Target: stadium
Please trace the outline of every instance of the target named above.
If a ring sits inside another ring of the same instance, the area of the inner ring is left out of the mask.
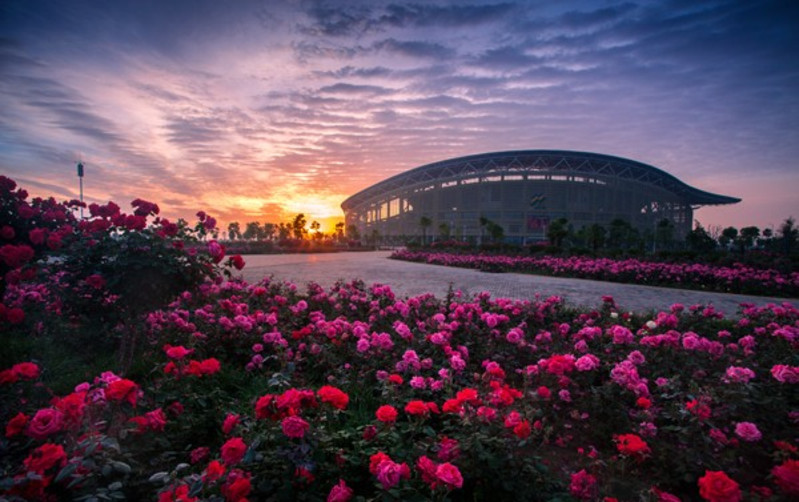
[[[467,156],[424,165],[391,177],[359,192],[342,202],[347,228],[356,228],[362,237],[372,237],[388,243],[399,243],[423,237],[428,240],[437,235],[478,242],[484,238],[486,220],[501,226],[506,242],[525,244],[546,241],[547,228],[555,219],[566,218],[575,230],[597,224],[606,226],[615,219],[624,220],[644,234],[666,219],[673,224],[675,238],[682,239],[692,228],[694,210],[701,206],[738,203],[741,199],[700,190],[655,167],[632,160],[596,153],[549,150],[527,150],[489,153]]]

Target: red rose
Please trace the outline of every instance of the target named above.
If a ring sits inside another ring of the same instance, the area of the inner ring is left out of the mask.
[[[722,471],[706,471],[705,476],[701,477],[698,481],[701,497],[710,502],[739,502],[741,499],[741,492],[738,483],[731,479]]]
[[[77,426],[81,421],[83,417],[86,404],[86,391],[75,392],[54,401],[54,406],[64,414],[65,421],[68,426]]]
[[[268,394],[263,396],[258,399],[255,406],[255,410],[256,418],[260,419],[267,418],[271,418],[274,414],[271,409],[272,404],[274,399],[274,395]]]
[[[177,486],[172,486],[159,494],[158,502],[197,502],[198,498],[189,496],[189,486],[184,484]]]
[[[46,443],[32,451],[30,455],[24,460],[24,465],[28,471],[34,472],[42,474],[48,469],[56,465],[65,465],[67,457],[62,446],[50,443]]]
[[[389,424],[393,423],[396,421],[398,414],[397,410],[391,405],[383,405],[378,408],[376,412],[376,418],[380,421]]]
[[[320,388],[317,392],[317,394],[322,402],[328,403],[339,410],[343,410],[346,408],[349,401],[349,397],[346,393],[335,387],[326,385]]]
[[[220,371],[221,367],[220,362],[215,358],[208,358],[210,359],[203,360],[200,364],[200,370],[203,375],[210,375]]]
[[[121,379],[112,382],[106,387],[105,392],[106,398],[115,401],[121,401],[125,400],[133,406],[136,405],[138,394],[138,387],[136,383],[127,379]]]
[[[25,316],[25,312],[21,308],[15,307],[7,310],[5,316],[9,323],[14,324],[19,324],[24,320]]]
[[[21,412],[20,412],[10,420],[7,425],[6,428],[5,436],[10,438],[19,434],[23,431],[29,420],[28,416]]]
[[[243,441],[241,437],[234,437],[227,441],[221,448],[221,454],[223,462],[228,465],[234,465],[242,460],[247,450],[247,446]]]
[[[241,270],[245,267],[245,262],[243,258],[239,255],[235,255],[231,257],[230,258],[230,264],[236,268],[237,270]]]
[[[166,354],[169,358],[179,360],[192,353],[193,353],[193,349],[187,349],[182,346],[178,346],[174,347],[170,345],[166,345],[164,348]]]
[[[435,475],[437,479],[443,483],[448,489],[461,488],[463,483],[463,478],[458,468],[450,463],[441,463],[436,469]]]
[[[222,493],[224,494],[227,501],[237,501],[246,500],[246,498],[252,489],[249,477],[243,475],[235,476],[228,476],[228,482],[222,489]]]
[[[202,478],[205,483],[216,481],[225,473],[226,469],[224,465],[216,460],[212,460],[209,464]]]
[[[0,247],[0,260],[4,261],[11,269],[19,268],[34,257],[34,251],[30,246],[24,245],[16,245],[8,244]]]
[[[232,430],[239,422],[240,415],[236,414],[229,413],[226,417],[223,423],[222,429],[224,434],[228,436]]]
[[[524,420],[518,424],[514,426],[513,431],[516,436],[521,439],[527,438],[531,433],[531,426],[528,420]]]
[[[281,422],[281,427],[284,434],[290,438],[302,438],[309,429],[309,424],[299,416],[294,415],[286,418]]]
[[[378,467],[383,461],[390,460],[390,457],[386,454],[382,452],[378,451],[377,453],[370,456],[370,463],[369,470],[371,474],[376,474],[378,470]]]
[[[430,412],[427,406],[422,400],[414,400],[409,402],[408,402],[404,409],[407,414],[415,416],[426,415]]]
[[[799,460],[787,460],[782,464],[772,469],[772,474],[774,477],[776,483],[785,494],[799,496]]]
[[[544,399],[549,399],[551,396],[551,392],[549,388],[545,386],[540,386],[536,391],[538,396]]]
[[[98,290],[103,288],[105,286],[106,282],[102,275],[98,274],[93,274],[86,277],[85,282],[91,287]]]
[[[19,376],[15,372],[10,369],[5,369],[7,370],[0,371],[0,384],[11,384],[15,383],[19,380]]]
[[[614,438],[617,443],[617,448],[620,453],[632,456],[640,459],[650,451],[650,450],[646,442],[641,439],[638,435],[632,434],[615,435]]]
[[[44,243],[46,238],[47,230],[42,228],[37,228],[30,231],[28,237],[31,243],[35,245],[40,245]]]
[[[16,375],[25,380],[33,380],[39,377],[40,373],[40,369],[35,363],[29,362],[22,362],[24,363],[19,363],[11,367],[11,369]]]

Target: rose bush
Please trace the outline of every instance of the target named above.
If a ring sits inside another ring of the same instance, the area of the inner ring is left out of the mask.
[[[727,319],[709,306],[675,304],[667,311],[635,316],[619,308],[609,296],[597,310],[571,310],[557,296],[520,301],[492,298],[486,292],[467,299],[455,292],[442,299],[429,294],[398,299],[388,286],[340,283],[327,290],[311,283],[306,289],[266,279],[257,284],[211,280],[177,294],[167,304],[131,320],[142,337],[131,372],[99,371],[57,390],[48,385],[64,360],[19,358],[0,367],[0,419],[5,434],[0,444],[0,498],[11,500],[71,499],[194,500],[642,500],[793,500],[797,494],[799,453],[795,431],[799,418],[799,311],[793,305],[743,305],[737,317]],[[44,294],[34,302],[18,302],[26,320],[4,326],[4,340],[37,337],[64,344],[52,296]],[[20,292],[46,291],[51,278],[34,275],[10,287],[3,302],[20,298]],[[224,262],[224,249],[213,246],[207,260]],[[92,318],[74,317],[76,333]],[[153,207],[140,202],[137,209],[153,211]],[[58,262],[47,265],[58,275]]]

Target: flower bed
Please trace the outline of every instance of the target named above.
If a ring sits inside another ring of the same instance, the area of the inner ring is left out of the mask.
[[[608,297],[601,312],[568,311],[557,297],[529,302],[494,300],[484,293],[470,301],[424,296],[400,300],[385,285],[339,284],[327,292],[312,284],[304,295],[291,285],[230,283],[205,286],[147,317],[150,371],[134,381],[108,372],[76,385],[72,393],[51,396],[35,382],[50,369],[23,362],[0,373],[5,411],[2,493],[6,496],[104,496],[168,500],[267,498],[348,500],[351,495],[402,499],[595,499],[600,498],[670,500],[669,494],[690,499],[737,500],[736,494],[773,494],[787,500],[797,494],[798,454],[795,431],[799,416],[797,351],[799,311],[790,306],[746,307],[739,322],[722,319],[710,308],[676,306],[649,319],[619,313]]]
[[[474,269],[495,271],[499,270],[627,283],[674,287],[723,292],[784,297],[799,297],[799,272],[784,274],[776,270],[751,268],[744,266],[726,267],[698,264],[649,262],[635,259],[615,260],[607,258],[593,258],[580,256],[564,257],[545,256],[541,257],[530,257],[460,254],[436,252],[400,250],[393,253],[391,258],[402,260]]]

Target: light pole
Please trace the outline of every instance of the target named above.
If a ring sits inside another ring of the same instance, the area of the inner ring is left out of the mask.
[[[80,196],[80,200],[81,204],[80,209],[80,217],[81,221],[84,217],[83,208],[83,184],[84,170],[84,166],[81,162],[77,162],[77,174],[79,178]]]

